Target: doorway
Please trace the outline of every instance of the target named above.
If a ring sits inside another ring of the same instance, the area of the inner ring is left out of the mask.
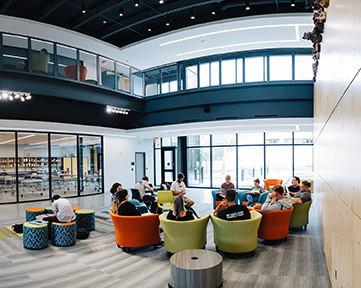
[[[140,180],[141,180],[143,176],[146,176],[146,163],[145,159],[146,153],[144,152],[135,152],[135,183]]]
[[[167,148],[162,148],[161,158],[162,176],[162,183],[167,182],[173,182],[175,179],[176,174],[175,167],[175,158],[176,160],[175,154],[176,148],[174,147],[165,147]]]

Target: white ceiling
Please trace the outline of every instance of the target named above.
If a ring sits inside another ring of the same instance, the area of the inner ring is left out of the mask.
[[[229,19],[195,26],[182,29],[151,38],[126,47],[121,49],[118,55],[128,64],[142,70],[157,66],[189,59],[212,55],[241,51],[262,49],[295,47],[298,48],[306,47],[308,48],[312,47],[312,42],[302,39],[303,32],[313,30],[312,14],[308,13],[300,13],[298,14],[283,14],[254,16],[245,18]]]
[[[34,121],[12,120],[0,120],[0,130],[25,130],[43,132],[77,133],[86,134],[90,134],[108,136],[113,137],[145,139],[157,137],[183,136],[190,135],[200,135],[222,133],[270,132],[289,132],[293,131],[304,132],[309,132],[313,131],[313,118],[271,118],[269,119],[226,120],[207,122],[170,125],[142,128],[129,130],[91,126]]]

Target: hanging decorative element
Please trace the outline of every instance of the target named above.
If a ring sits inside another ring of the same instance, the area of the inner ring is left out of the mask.
[[[312,64],[313,74],[313,81],[316,82],[316,78],[318,69],[318,62],[320,57],[322,37],[322,33],[324,32],[324,23],[326,22],[326,18],[327,14],[325,10],[329,5],[329,0],[313,0],[310,6],[312,7],[314,13],[313,14],[314,29],[310,32],[305,32],[302,38],[308,40],[310,40],[313,44],[312,59],[313,57],[314,63]]]

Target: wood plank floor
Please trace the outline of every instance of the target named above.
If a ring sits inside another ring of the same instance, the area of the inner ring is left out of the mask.
[[[114,228],[109,215],[100,212],[105,208],[96,209],[96,230],[91,232],[89,238],[85,240],[78,240],[75,246],[69,247],[55,247],[49,241],[49,248],[35,251],[24,249],[22,243],[22,237],[14,237],[0,240],[0,287],[75,287],[167,287],[170,274],[170,264],[164,248],[153,250],[152,248],[136,249],[127,254],[116,246],[114,236]],[[287,242],[268,243],[261,240],[254,256],[244,255],[237,255],[233,259],[224,255],[223,269],[224,275],[223,287],[288,287],[331,287],[319,235],[318,224],[312,207],[310,213],[310,224],[307,231],[294,231],[290,233]],[[211,204],[197,202],[196,209],[201,216],[211,213]],[[209,221],[208,228],[208,242],[206,249],[215,251],[212,226]]]

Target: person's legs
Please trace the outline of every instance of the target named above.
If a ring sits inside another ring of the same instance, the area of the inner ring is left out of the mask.
[[[51,226],[53,222],[55,222],[60,223],[60,222],[56,216],[52,216],[48,217],[44,217],[43,220],[44,221],[48,221],[48,229],[49,241],[52,237],[50,236],[52,236],[51,229],[52,226]]]
[[[247,202],[247,206],[249,206],[253,204],[254,202],[254,200],[253,195],[249,194],[246,195]]]
[[[189,206],[189,207],[193,205],[194,205],[194,201],[189,198],[185,196],[183,196],[184,201],[185,205]]]

